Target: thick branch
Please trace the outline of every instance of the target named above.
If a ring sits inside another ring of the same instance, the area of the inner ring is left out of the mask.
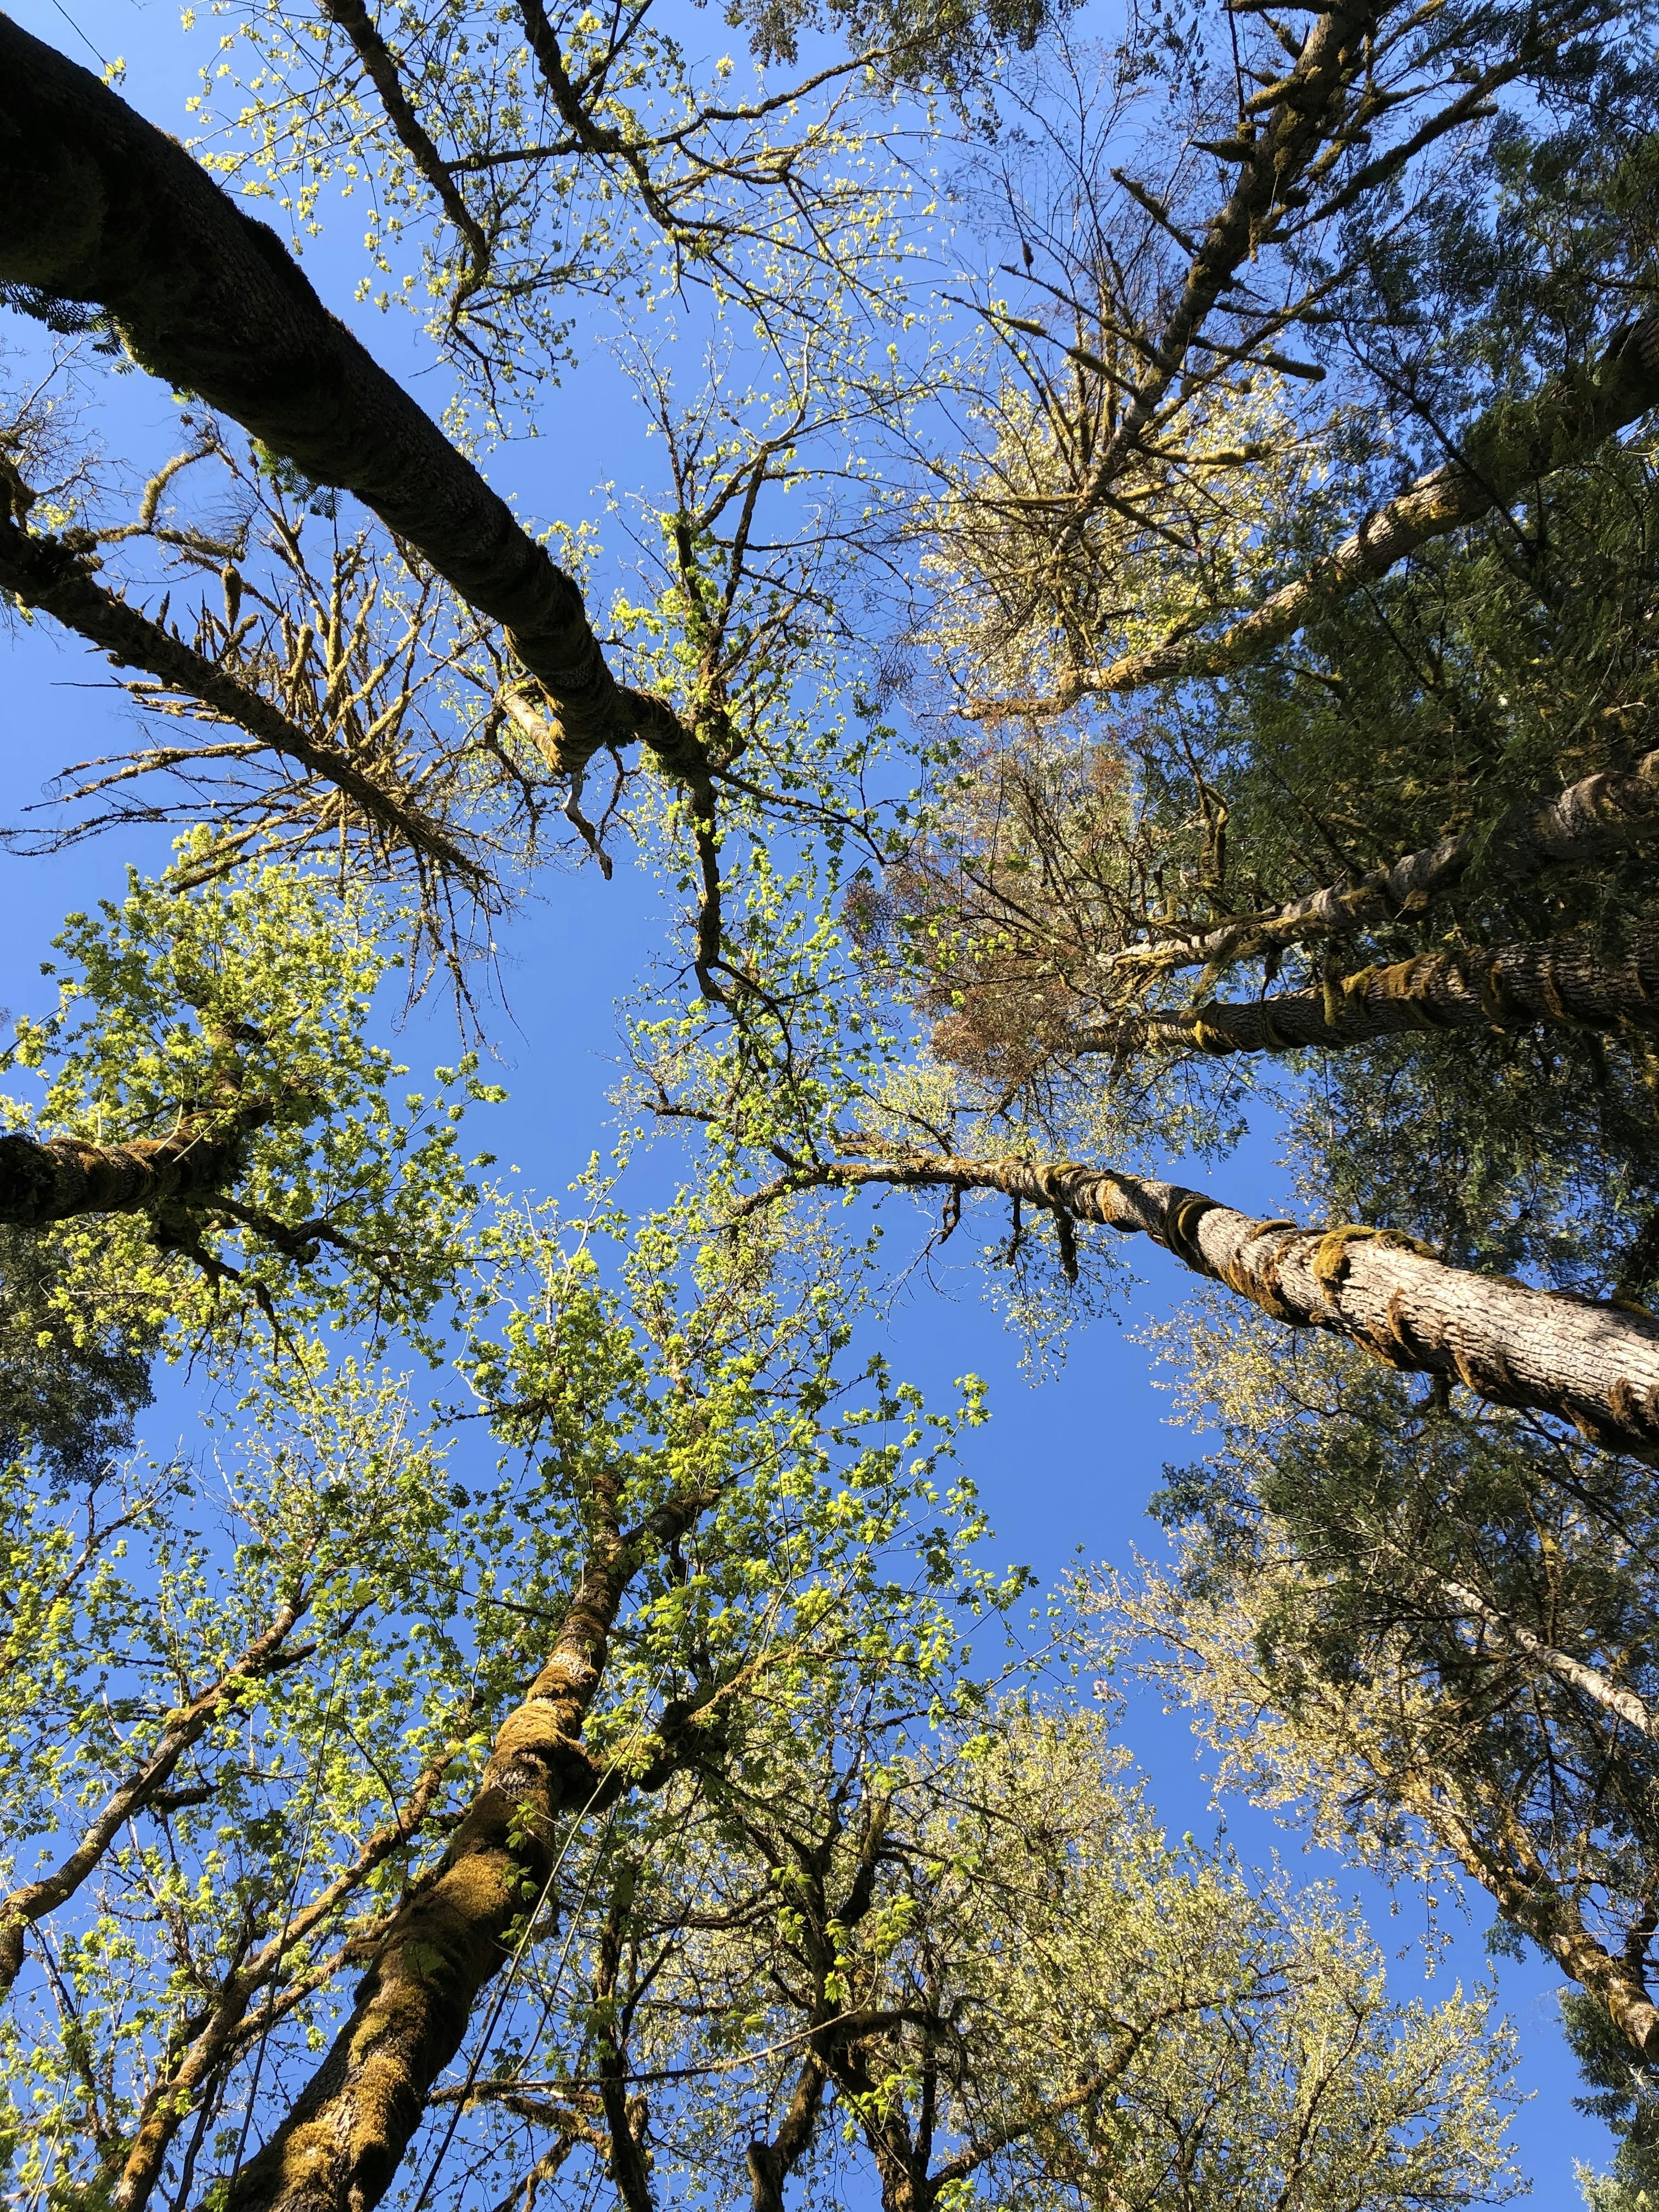
[[[0,586],[28,607],[42,610],[106,653],[116,665],[143,669],[174,692],[185,695],[344,793],[363,815],[405,845],[469,881],[479,881],[483,872],[441,827],[362,775],[338,747],[310,738],[276,706],[95,580],[95,557],[47,534],[28,532],[0,511]]]
[[[1505,1865],[1479,1845],[1444,1793],[1425,1781],[1408,1783],[1399,1793],[1409,1809],[1446,1843],[1470,1875],[1492,1894],[1503,1915],[1540,1947],[1576,1982],[1605,2008],[1613,2025],[1638,2054],[1659,2057],[1659,2014],[1639,1973],[1619,1960],[1586,1929],[1577,1899],[1557,1884],[1529,1851],[1522,1866]]]
[[[1382,927],[1456,890],[1477,866],[1482,881],[1509,885],[1526,882],[1554,866],[1601,863],[1659,834],[1659,755],[1651,751],[1630,772],[1600,771],[1566,788],[1544,805],[1518,805],[1492,823],[1474,826],[1397,860],[1349,885],[1327,886],[1264,915],[1242,918],[1199,936],[1129,946],[1100,961],[1107,970],[1146,968],[1159,971],[1225,964],[1332,933]]]
[[[1070,671],[1049,698],[988,702],[975,710],[982,717],[1060,713],[1090,693],[1123,694],[1155,683],[1217,678],[1259,661],[1317,614],[1382,574],[1418,548],[1507,504],[1542,477],[1587,459],[1608,438],[1659,404],[1659,315],[1650,314],[1617,334],[1595,369],[1554,378],[1528,402],[1501,402],[1475,422],[1460,455],[1425,475],[1370,515],[1334,551],[1214,638],[1184,638],[1123,657],[1106,665]]]
[[[1455,1581],[1441,1580],[1438,1590],[1457,1611],[1477,1619],[1499,1642],[1650,1740],[1659,1735],[1659,1725],[1644,1701],[1634,1692],[1619,1686],[1598,1670],[1551,1645],[1526,1626],[1500,1611],[1472,1589]]]
[[[562,727],[561,765],[574,771],[605,743],[641,738],[672,767],[697,750],[666,706],[616,685],[589,623],[578,586],[526,532],[477,470],[325,308],[276,234],[243,212],[182,149],[92,76],[4,17],[0,20],[0,282],[103,307],[140,364],[227,414],[314,480],[350,490],[471,605],[506,628],[517,654],[545,689]]]
[[[1187,1012],[1133,1017],[1124,1027],[1160,1043],[1188,1044],[1212,1054],[1336,1048],[1400,1033],[1558,1026],[1607,1032],[1625,1027],[1659,1028],[1659,932],[1646,930],[1635,935],[1620,957],[1604,958],[1586,941],[1522,943],[1481,951],[1431,953],[1334,980],[1328,988],[1237,1003],[1210,1003]],[[1078,1043],[1083,1050],[1120,1050],[1123,1033],[1109,1028],[1086,1032]]]
[[[307,1991],[323,1984],[343,1960],[362,1959],[374,1948],[373,1934],[358,1927],[348,1936],[342,1960],[294,1972],[293,1960],[379,1867],[420,1832],[440,1794],[446,1775],[464,1748],[464,1734],[442,1747],[417,1778],[404,1805],[362,1843],[355,1856],[303,1908],[288,1911],[258,1951],[228,1973],[191,2039],[151,2075],[120,2173],[108,2193],[113,2212],[140,2212],[155,2190],[174,2138],[225,2065],[250,2039],[268,2034],[270,2025]],[[248,2014],[263,1990],[270,1990],[266,2006],[250,2021]],[[286,1989],[279,1987],[285,1973],[294,1974]]]
[[[19,1132],[0,1135],[0,1222],[33,1228],[83,1213],[137,1212],[167,1202],[185,1202],[216,1194],[237,1170],[240,1135],[270,1117],[270,1106],[261,1103],[237,1112],[232,1130],[225,1132],[222,1117],[211,1133],[196,1120],[185,1120],[169,1137],[101,1146],[68,1137],[40,1141]]]
[[[1376,18],[1376,8],[1340,0],[1318,15],[1264,126],[1241,137],[1237,146],[1238,169],[1231,191],[1198,244],[1183,289],[1140,378],[1079,492],[1068,527],[1074,533],[1097,506],[1148,428],[1210,314],[1239,267],[1272,235],[1276,216],[1329,139],[1343,111],[1349,88],[1364,60]]]
[[[920,1155],[823,1163],[799,1168],[746,1201],[750,1207],[800,1188],[878,1186],[991,1191],[1127,1232],[1145,1234],[1198,1273],[1220,1281],[1279,1320],[1345,1336],[1396,1369],[1449,1376],[1493,1403],[1540,1411],[1567,1420],[1592,1442],[1649,1460],[1659,1459],[1659,1320],[1608,1304],[1533,1289],[1513,1279],[1454,1267],[1398,1233],[1354,1224],[1310,1231],[1286,1221],[1261,1221],[1183,1187],[1080,1164]]]

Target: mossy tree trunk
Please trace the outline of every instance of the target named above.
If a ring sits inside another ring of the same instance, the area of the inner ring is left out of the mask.
[[[1659,1320],[1617,1305],[1535,1290],[1513,1279],[1451,1267],[1406,1236],[1357,1224],[1311,1231],[1290,1221],[1258,1219],[1186,1187],[1081,1164],[919,1155],[827,1161],[797,1167],[744,1202],[750,1209],[806,1188],[884,1186],[999,1194],[1054,1214],[1061,1229],[1062,1256],[1070,1264],[1071,1224],[1085,1221],[1150,1237],[1199,1274],[1215,1279],[1291,1326],[1318,1328],[1349,1339],[1395,1368],[1449,1377],[1494,1403],[1541,1411],[1568,1421],[1593,1443],[1649,1459],[1659,1458]]]
[[[481,1993],[509,1961],[520,1931],[547,1901],[562,1824],[597,1807],[622,1778],[594,1762],[580,1741],[584,1721],[603,1679],[607,1644],[627,1589],[644,1561],[689,1529],[708,1502],[701,1493],[672,1499],[635,1531],[622,1531],[616,1517],[619,1474],[594,1495],[599,1529],[550,1653],[526,1696],[500,1727],[477,1793],[435,1869],[413,1891],[378,1948],[349,2017],[320,2066],[270,2142],[230,2182],[224,2212],[370,2212],[392,2183],[440,2075],[458,2052]]]
[[[1605,954],[1586,940],[1526,943],[1480,951],[1433,953],[1332,979],[1325,988],[1235,1003],[1211,1002],[1179,1014],[1129,1017],[1121,1031],[1108,1027],[1086,1032],[1084,1049],[1119,1049],[1126,1036],[1222,1054],[1339,1048],[1402,1033],[1555,1026],[1609,1033],[1624,1028],[1659,1029],[1659,932],[1644,931],[1619,952]]]
[[[672,767],[696,750],[669,709],[643,695],[619,690],[607,667],[576,585],[527,533],[477,470],[325,307],[275,232],[246,214],[183,150],[88,72],[0,15],[0,282],[104,308],[140,365],[222,411],[315,481],[351,491],[477,610],[503,625],[519,657],[544,688],[559,728],[557,766],[575,772],[605,744],[639,737]]]

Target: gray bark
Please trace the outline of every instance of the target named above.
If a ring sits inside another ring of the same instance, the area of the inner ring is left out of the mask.
[[[1188,1188],[1079,1164],[921,1155],[829,1162],[798,1167],[744,1202],[751,1209],[803,1188],[880,1186],[995,1192],[1075,1219],[1149,1237],[1197,1273],[1218,1280],[1279,1320],[1345,1336],[1396,1369],[1447,1376],[1493,1403],[1555,1414],[1601,1447],[1659,1462],[1659,1319],[1622,1306],[1533,1289],[1514,1279],[1455,1267],[1400,1234],[1352,1224],[1322,1231],[1254,1218]]]
[[[1609,1680],[1602,1673],[1552,1645],[1536,1633],[1488,1602],[1478,1592],[1455,1581],[1440,1580],[1437,1588],[1457,1611],[1480,1620],[1497,1640],[1650,1740],[1659,1732],[1653,1716],[1642,1698]]]
[[[1598,770],[1543,804],[1517,805],[1490,824],[1474,825],[1407,855],[1351,884],[1328,885],[1272,911],[1227,923],[1199,935],[1130,946],[1100,958],[1105,971],[1150,969],[1161,972],[1225,964],[1334,933],[1381,928],[1457,890],[1477,869],[1480,882],[1507,885],[1526,883],[1554,866],[1603,863],[1659,834],[1659,750],[1654,750],[1629,771]]]

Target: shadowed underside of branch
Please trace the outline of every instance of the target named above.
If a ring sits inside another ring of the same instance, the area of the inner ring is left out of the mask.
[[[1255,664],[1319,613],[1382,576],[1419,547],[1480,520],[1516,497],[1544,476],[1588,459],[1606,440],[1659,405],[1659,315],[1649,314],[1618,333],[1594,371],[1553,379],[1531,400],[1500,402],[1474,424],[1456,457],[1417,479],[1407,489],[1375,511],[1333,552],[1215,637],[1181,637],[1100,666],[1072,669],[1048,697],[982,702],[974,710],[981,720],[1016,714],[1047,716],[1066,711],[1088,694],[1127,694],[1157,683],[1214,678]]]
[[[1099,963],[1109,970],[1146,969],[1164,972],[1207,965],[1217,967],[1331,934],[1383,927],[1458,890],[1477,870],[1482,883],[1522,884],[1555,866],[1600,864],[1659,834],[1659,750],[1647,754],[1630,772],[1599,771],[1567,787],[1548,803],[1518,805],[1492,823],[1473,826],[1406,856],[1349,885],[1326,886],[1266,914],[1244,917],[1198,934],[1131,945]]]
[[[1484,951],[1433,953],[1332,980],[1325,988],[1238,1003],[1211,1003],[1183,1013],[1133,1016],[1119,1029],[1089,1030],[1079,1042],[1079,1049],[1118,1051],[1131,1036],[1217,1054],[1340,1048],[1400,1033],[1554,1026],[1607,1033],[1625,1027],[1659,1030],[1659,932],[1640,932],[1619,956],[1604,957],[1593,945],[1582,941],[1526,943]]]
[[[504,627],[519,657],[545,690],[559,728],[559,767],[574,774],[604,744],[640,738],[672,770],[700,763],[701,750],[663,703],[615,684],[574,583],[526,532],[477,469],[324,306],[276,234],[245,214],[182,149],[88,73],[0,15],[0,283],[102,307],[141,365],[231,417],[314,481],[351,491],[473,607]]]
[[[744,1201],[749,1209],[803,1188],[874,1186],[993,1192],[1053,1212],[1064,1220],[1090,1222],[1151,1237],[1195,1273],[1216,1279],[1291,1326],[1318,1328],[1354,1341],[1394,1368],[1448,1377],[1494,1403],[1557,1415],[1600,1446],[1659,1460],[1659,1322],[1644,1313],[1455,1267],[1399,1233],[1352,1224],[1313,1231],[1288,1221],[1258,1219],[1184,1187],[1079,1164],[903,1154],[799,1165]]]

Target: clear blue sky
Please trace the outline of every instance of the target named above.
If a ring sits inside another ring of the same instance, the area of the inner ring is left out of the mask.
[[[1025,1561],[1047,1582],[1083,1555],[1126,1564],[1133,1547],[1157,1548],[1144,1507],[1166,1460],[1191,1456],[1192,1443],[1164,1425],[1166,1407],[1129,1332],[1142,1314],[1163,1311],[1182,1294],[1182,1271],[1159,1252],[1146,1252],[1139,1309],[1079,1334],[1063,1373],[1034,1389],[1018,1370],[1017,1346],[968,1280],[951,1300],[920,1281],[902,1294],[889,1321],[893,1365],[944,1401],[955,1377],[972,1369],[990,1382],[993,1419],[965,1451],[996,1527],[998,1556]],[[503,1079],[512,1092],[489,1141],[545,1192],[559,1191],[605,1139],[605,1096],[617,1077],[617,1008],[661,939],[662,916],[654,888],[622,866],[609,886],[592,870],[548,878],[541,897],[501,934],[509,1021],[502,1025]],[[0,750],[0,820],[16,823],[47,776],[71,762],[119,748],[133,716],[93,656],[43,620],[10,641],[3,697],[8,742]],[[539,520],[603,519],[597,485],[636,479],[641,439],[629,392],[601,357],[547,394],[538,440],[497,457],[491,471]],[[185,105],[213,28],[186,40],[169,0],[17,0],[17,20],[78,59],[127,58],[126,96],[165,130],[187,135]],[[166,859],[166,833],[129,832],[46,860],[3,856],[5,928],[0,939],[0,1006],[38,1012],[46,992],[38,967],[66,911],[119,892],[128,860],[154,869]],[[1540,1961],[1499,1964],[1503,1999],[1522,2028],[1525,2085],[1534,2092],[1517,2132],[1541,2204],[1576,2204],[1572,2159],[1601,2160],[1607,2138],[1568,2107],[1576,2081],[1553,2020],[1556,1975]],[[1127,1735],[1169,1826],[1206,1834],[1215,1818],[1186,1725],[1143,1698],[1133,1706]],[[1408,1895],[1391,1921],[1385,1894],[1237,1805],[1228,1808],[1229,1834],[1247,1859],[1282,1849],[1291,1863],[1364,1897],[1385,1947],[1422,1929],[1422,1906]],[[105,378],[88,419],[112,456],[169,451],[173,401],[161,386],[134,375]],[[407,377],[427,368],[410,322],[353,308],[348,262],[328,240],[307,258],[312,278],[388,366]],[[1273,1213],[1281,1198],[1270,1145],[1257,1144],[1216,1182],[1234,1200]],[[453,1054],[456,1039],[446,1007],[437,998],[415,1015],[399,1049],[416,1067]],[[1441,1974],[1474,1978],[1487,1969],[1479,1936],[1471,1929]],[[189,1447],[189,1407],[171,1391],[156,1411]],[[719,40],[719,12],[689,18],[692,34]],[[33,349],[39,331],[13,321],[6,342]],[[1417,1979],[1410,1959],[1395,1969],[1402,1992]],[[415,386],[440,405],[440,380],[427,376]],[[1490,1917],[1477,1902],[1474,1929]]]

